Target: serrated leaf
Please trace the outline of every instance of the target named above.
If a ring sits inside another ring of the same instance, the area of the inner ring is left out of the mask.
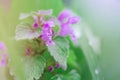
[[[70,72],[64,75],[57,75],[52,77],[51,80],[80,80],[80,76],[77,72],[76,70],[71,70]]]
[[[30,58],[25,59],[25,72],[27,80],[35,80],[33,79],[38,80],[40,78],[44,71],[44,69],[46,65],[46,61],[42,56],[38,55],[36,56],[35,56],[32,58],[28,57]]]
[[[80,80],[80,76],[77,72],[76,70],[74,70],[70,71],[66,76],[64,76],[62,80]]]
[[[19,24],[16,28],[16,34],[15,39],[18,40],[29,39],[33,39],[39,37],[40,33],[40,30],[39,32],[35,30],[33,30],[29,24],[21,23],[23,24]]]
[[[68,53],[69,49],[68,42],[63,38],[64,39],[60,38],[55,39],[54,41],[56,45],[52,45],[48,46],[48,49],[51,55],[52,56],[54,56],[52,57],[56,60],[55,61],[59,63],[64,70],[66,70],[67,66],[67,59],[69,52]]]

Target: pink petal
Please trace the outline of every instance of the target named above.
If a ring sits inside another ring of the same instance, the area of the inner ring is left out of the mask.
[[[80,19],[78,17],[74,16],[75,17],[71,17],[68,19],[68,23],[73,24],[79,23],[78,22]]]
[[[71,12],[68,10],[63,10],[65,11],[62,11],[58,17],[58,20],[61,22],[65,22],[63,21],[71,15]]]
[[[0,62],[0,66],[4,67],[5,65],[6,67],[6,59],[2,59]]]
[[[64,24],[60,26],[62,27],[61,28],[59,34],[60,35],[64,37],[69,35],[73,33],[73,29],[68,25],[70,24]]]
[[[55,25],[53,21],[47,21],[44,26],[49,27],[54,27]]]

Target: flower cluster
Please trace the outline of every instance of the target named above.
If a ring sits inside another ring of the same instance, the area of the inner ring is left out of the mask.
[[[50,19],[49,16],[50,18],[52,14],[52,10],[46,10],[48,11],[42,10],[41,10],[37,13],[38,14],[33,16],[34,23],[33,24],[33,28],[35,28],[35,29],[40,27],[42,30],[40,36],[39,34],[39,38],[40,38],[45,42],[46,46],[49,46],[50,44],[54,44],[53,40],[52,42],[52,37],[54,34],[54,30],[51,28],[55,27],[55,25],[54,21],[50,20],[49,19]],[[47,19],[44,18],[47,17],[49,18]]]
[[[47,21],[42,28],[42,32],[40,36],[41,39],[45,42],[46,42],[46,45],[49,46],[51,44],[56,44],[52,41],[52,37],[54,34],[54,30],[51,28],[55,27],[54,22],[52,21]]]
[[[44,57],[43,53],[47,52],[51,55],[50,58],[52,57],[54,60],[55,61],[53,63],[49,61],[50,63],[51,64],[46,67],[48,67],[50,72],[51,72],[55,69],[53,68],[63,68],[61,69],[66,70],[67,68],[67,60],[69,53],[69,46],[68,42],[65,38],[66,36],[70,36],[72,41],[73,40],[74,40],[76,36],[75,37],[74,31],[72,27],[73,24],[77,24],[79,21],[80,20],[79,17],[75,16],[74,15],[71,11],[67,10],[63,10],[58,16],[59,17],[54,16],[52,10],[41,10],[37,12],[33,12],[28,14],[21,14],[20,19],[28,20],[29,19],[33,21],[28,23],[24,22],[23,23],[18,25],[16,29],[16,34],[15,39],[17,40],[21,40],[28,39],[28,42],[32,43],[32,46],[30,43],[25,50],[26,50],[26,55],[34,57],[40,55],[42,58],[42,56]],[[43,71],[45,66],[39,65],[37,64]],[[54,66],[51,66],[55,63],[57,62],[58,63]],[[43,61],[45,65],[45,61],[41,59],[41,63]],[[33,66],[30,67],[34,67],[34,64]],[[36,54],[37,54],[39,55],[35,55]],[[45,55],[47,55],[46,53]]]
[[[20,19],[24,19],[30,17],[32,17],[33,21],[31,32],[29,31],[31,30],[26,30],[25,32],[25,28],[23,31],[19,31],[22,29],[15,30],[17,31],[16,38],[17,40],[22,39],[27,39],[40,38],[44,43],[45,41],[46,46],[48,46],[52,44],[52,45],[56,45],[55,44],[53,40],[53,38],[55,35],[64,37],[69,36],[71,36],[71,39],[74,40],[75,38],[74,30],[72,29],[71,25],[74,24],[78,23],[79,19],[77,16],[73,16],[72,14],[73,13],[68,10],[66,10],[62,11],[58,17],[58,18],[52,15],[52,13],[53,13],[51,9],[49,10],[41,10],[37,12],[33,12],[29,14],[22,14],[20,17]],[[55,34],[54,26],[55,28],[57,24],[59,27],[59,31]],[[40,29],[41,30],[39,34],[37,31],[39,31],[36,29]],[[25,33],[27,33],[21,36],[21,32],[22,34]],[[30,38],[30,36],[34,36],[32,37]]]
[[[60,22],[60,30],[59,35],[63,36],[64,37],[70,35],[72,40],[76,39],[75,38],[75,35],[73,29],[71,28],[71,24],[75,24],[78,23],[79,19],[77,16],[73,16],[72,14],[73,13],[68,10],[64,10],[66,11],[61,12],[58,18],[58,19]]]
[[[4,43],[2,42],[0,42],[0,51],[1,55],[0,66],[5,66],[7,62],[7,58],[8,56],[6,52],[6,47]]]

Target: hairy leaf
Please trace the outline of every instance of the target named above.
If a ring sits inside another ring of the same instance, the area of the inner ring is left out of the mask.
[[[19,19],[22,20],[27,18],[31,16],[31,14],[27,13],[21,13]]]
[[[54,41],[56,45],[52,45],[48,46],[48,49],[51,55],[52,56],[54,56],[52,57],[56,60],[55,61],[59,63],[64,70],[66,70],[67,66],[67,58],[69,53],[68,50],[69,49],[68,42],[66,40],[62,39],[60,37],[54,40]]]
[[[51,78],[51,80],[80,80],[80,76],[77,72],[76,70],[71,70],[70,72],[65,75],[57,75]]]
[[[23,24],[19,24],[16,29],[16,34],[15,38],[16,40],[29,39],[33,39],[39,37],[40,33],[40,32],[37,31],[32,29],[30,25],[29,24],[21,23]]]
[[[33,79],[38,80],[40,78],[44,71],[44,69],[46,65],[46,61],[42,56],[38,55],[34,56],[33,58],[29,57],[30,58],[25,59],[25,72],[27,80],[35,80]]]

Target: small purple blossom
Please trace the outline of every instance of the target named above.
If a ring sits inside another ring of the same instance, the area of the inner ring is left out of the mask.
[[[55,44],[52,40],[50,40],[46,42],[46,46],[48,46],[52,44],[52,45],[56,45]]]
[[[38,27],[43,25],[45,23],[43,22],[47,22],[44,20],[44,16],[50,16],[52,13],[52,9],[48,10],[42,10],[38,11],[37,15],[34,15],[33,18],[34,21],[33,28],[38,28]]]
[[[46,44],[46,46],[48,46],[52,44],[54,45],[55,44],[52,40],[52,38],[54,34],[54,32],[52,28],[53,27],[55,26],[53,22],[51,21],[47,21],[42,28],[42,35],[41,33],[40,37]]]
[[[72,35],[73,33],[73,29],[71,28],[69,24],[65,23],[63,24],[61,24],[61,26],[59,34],[64,37],[68,35]]]
[[[68,23],[73,24],[74,24],[78,23],[79,19],[78,17],[74,16],[72,18],[71,16],[68,20]]]
[[[54,71],[54,67],[53,66],[49,66],[49,71],[52,72]]]
[[[4,67],[5,65],[6,67],[8,55],[5,53],[3,53],[1,57],[0,64],[0,66]]]
[[[34,28],[38,28],[39,26],[40,25],[36,22],[34,22],[33,27]]]
[[[47,21],[44,26],[47,27],[55,27],[55,23],[52,21]]]
[[[2,42],[0,42],[0,49],[2,52],[0,58],[0,66],[4,66],[3,67],[6,65],[8,56],[6,52],[6,47],[4,43]]]
[[[0,50],[5,50],[6,48],[4,43],[2,42],[0,42]]]
[[[43,24],[44,22],[42,17],[36,15],[34,16],[33,17],[34,22],[32,27],[36,29],[37,28]]]
[[[63,13],[62,11],[58,17],[58,20],[62,23],[66,22],[65,21],[65,18],[66,20],[69,16],[70,18],[71,12],[68,10],[64,10]]]
[[[7,64],[6,59],[2,59],[0,62],[0,66],[4,67],[5,65],[6,67],[6,62]]]
[[[70,35],[72,40],[76,39],[75,38],[74,30],[71,28],[71,24],[75,24],[78,23],[79,19],[78,17],[74,16],[72,16],[72,12],[71,12],[68,10],[64,10],[63,13],[62,11],[58,17],[58,21],[59,20],[61,25],[60,28],[59,35],[65,37],[69,35]]]

